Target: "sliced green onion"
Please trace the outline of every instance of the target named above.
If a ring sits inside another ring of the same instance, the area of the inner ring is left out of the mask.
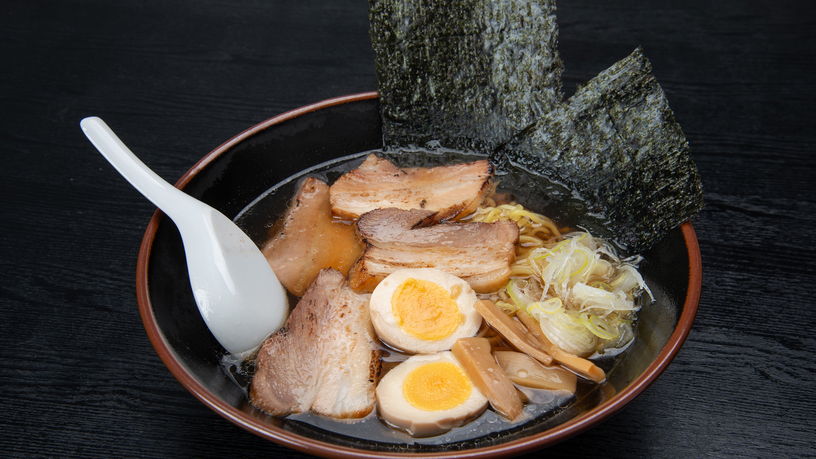
[[[570,241],[571,240],[567,239],[560,242],[555,246],[551,249],[546,249],[550,251],[549,252],[543,255],[537,256],[536,259],[542,259],[550,256],[554,254],[558,251]]]
[[[616,338],[619,334],[616,328],[611,326],[607,321],[600,317],[595,315],[590,315],[584,312],[580,317],[581,321],[590,332],[602,339],[609,340]]]
[[[519,284],[523,282],[526,287],[526,281],[514,279],[511,279],[508,283],[506,289],[510,297],[516,304],[520,308],[526,308],[527,306],[535,301],[523,292],[523,286]]]
[[[553,297],[544,301],[535,302],[527,306],[527,312],[536,319],[542,314],[552,314],[562,310],[562,303],[561,299],[557,297]]]
[[[560,311],[553,314],[548,314],[540,319],[540,326],[542,331],[553,344],[565,351],[580,356],[586,356],[591,354],[595,350],[597,343],[597,339],[580,321],[580,319],[564,311]]]
[[[570,277],[574,277],[580,273],[588,266],[589,262],[589,258],[586,253],[582,250],[577,250],[574,252],[583,256],[583,262],[582,266],[578,269],[571,272]],[[570,260],[572,261],[575,259],[571,257]]]
[[[601,281],[598,281],[591,283],[590,286],[610,292],[614,290],[614,289],[609,283]]]

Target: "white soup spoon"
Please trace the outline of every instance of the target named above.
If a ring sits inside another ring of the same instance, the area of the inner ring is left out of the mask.
[[[254,243],[229,219],[220,212],[174,187],[157,175],[135,156],[99,117],[87,117],[80,122],[83,132],[104,157],[140,192],[174,221],[181,235],[185,251],[191,287],[199,310],[209,329],[221,345],[229,352],[235,354],[254,349],[270,334],[282,326],[288,314],[288,303],[286,293],[266,259]]]

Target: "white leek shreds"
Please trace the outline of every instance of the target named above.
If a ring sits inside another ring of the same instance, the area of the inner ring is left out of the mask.
[[[577,283],[585,282],[594,276],[602,275],[608,272],[609,262],[602,261],[600,256],[593,248],[596,244],[592,237],[587,233],[580,233],[556,244],[551,248],[543,247],[534,251],[534,262],[539,265],[539,275],[546,291],[552,286],[554,290],[553,294],[559,296],[568,295],[568,290]]]
[[[621,260],[612,246],[584,231],[562,235],[556,225],[546,217],[526,210],[520,205],[513,203],[480,208],[469,219],[482,222],[513,221],[519,226],[520,234],[515,261],[511,266],[512,279],[504,290],[497,295],[496,304],[511,316],[520,309],[527,310],[540,324],[542,331],[555,345],[568,352],[581,356],[627,344],[633,337],[631,322],[638,307],[635,301],[640,292],[645,291],[654,298],[636,268],[640,257]]]
[[[528,296],[524,289],[528,286],[526,280],[521,280],[511,279],[508,283],[506,289],[511,299],[520,307],[526,308],[529,305],[536,302],[536,299]]]
[[[549,314],[558,312],[564,307],[562,302],[559,298],[555,297],[542,301],[535,302],[527,306],[527,312],[534,317],[538,317],[544,314]]]
[[[596,315],[590,315],[587,313],[582,313],[580,316],[581,321],[588,330],[596,336],[604,340],[612,340],[618,336],[618,330],[602,318]]]
[[[632,310],[634,293],[640,289],[648,289],[634,266],[620,262],[617,258],[607,259],[615,252],[610,247],[585,232],[567,235],[565,240],[534,250],[529,256],[535,260],[529,264],[535,264],[545,292],[549,295],[560,297],[571,310],[584,311],[596,307],[608,312],[616,310]]]
[[[650,298],[654,300],[652,293],[640,274],[634,266],[625,264],[618,268],[620,273],[616,278],[611,280],[610,284],[613,288],[621,290],[631,295],[635,291],[638,289],[642,289],[649,294]]]
[[[589,311],[595,314],[604,316],[616,311],[630,311],[635,310],[635,304],[633,300],[627,297],[627,294],[621,290],[608,291],[603,289],[589,286],[585,284],[579,283],[572,287],[571,298],[574,308],[580,312],[584,312]]]
[[[597,351],[600,353],[604,353],[607,349],[614,349],[621,348],[625,346],[634,339],[634,331],[631,323],[623,322],[619,322],[613,325],[617,332],[617,338],[602,341],[598,347]]]
[[[630,319],[638,308],[635,300],[640,291],[651,293],[635,267],[637,259],[621,260],[611,246],[584,231],[565,235],[563,240],[543,243],[542,246],[526,248],[526,258],[517,260],[517,272],[528,279],[513,279],[508,283],[506,291],[519,308],[524,308],[541,324],[542,332],[557,346],[568,352],[583,356],[589,355],[597,349],[606,349],[610,343],[625,344],[632,335],[631,325],[620,320],[624,317]]]
[[[580,319],[572,314],[562,310],[554,313],[539,315],[540,326],[542,331],[549,340],[555,345],[565,351],[576,355],[582,357],[590,355],[595,351],[598,343],[596,336],[592,333],[581,323]]]

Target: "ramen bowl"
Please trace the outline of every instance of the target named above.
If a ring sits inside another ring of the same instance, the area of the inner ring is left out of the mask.
[[[583,392],[556,411],[491,434],[423,442],[366,433],[364,425],[338,423],[338,428],[331,427],[333,421],[305,422],[301,419],[271,417],[250,406],[234,363],[225,365],[225,351],[210,333],[198,311],[190,287],[182,241],[172,221],[157,211],[148,226],[142,243],[137,266],[137,294],[140,311],[148,336],[162,361],[182,385],[207,406],[240,428],[287,447],[325,457],[508,457],[546,447],[580,433],[604,421],[633,400],[661,375],[679,350],[690,331],[698,306],[701,284],[701,263],[697,239],[689,221],[669,233],[661,242],[644,254],[641,272],[656,300],[638,313],[637,338],[607,375],[607,383]],[[342,158],[359,156],[382,147],[382,131],[377,93],[365,93],[328,100],[285,113],[242,132],[202,158],[175,185],[234,219],[277,183],[291,182],[303,172]],[[244,228],[251,237],[264,232],[265,228]]]

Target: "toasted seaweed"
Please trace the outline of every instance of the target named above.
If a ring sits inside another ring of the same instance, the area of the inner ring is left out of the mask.
[[[474,151],[490,151],[511,136],[552,110],[563,98],[561,87],[562,65],[557,50],[557,27],[552,0],[460,0],[447,2],[428,0],[370,0],[370,33],[376,56],[376,66],[384,126],[384,142],[386,146],[437,146]]]
[[[563,183],[580,194],[594,213],[603,215],[616,237],[616,242],[628,251],[637,252],[647,249],[660,240],[664,234],[699,212],[703,205],[701,180],[691,157],[687,141],[669,106],[664,92],[652,74],[650,64],[639,47],[629,56],[603,72],[582,87],[563,105],[552,111],[493,153],[497,162],[508,161]]]
[[[371,36],[375,54],[386,150],[394,152],[419,148],[448,148],[487,153],[500,166],[514,164],[570,187],[587,203],[590,212],[605,219],[619,246],[632,254],[648,249],[670,230],[697,214],[703,205],[701,182],[684,135],[640,48],[578,89],[565,103],[561,89],[562,64],[557,49],[558,32],[554,0],[465,0],[441,3],[432,0],[370,0]]]

